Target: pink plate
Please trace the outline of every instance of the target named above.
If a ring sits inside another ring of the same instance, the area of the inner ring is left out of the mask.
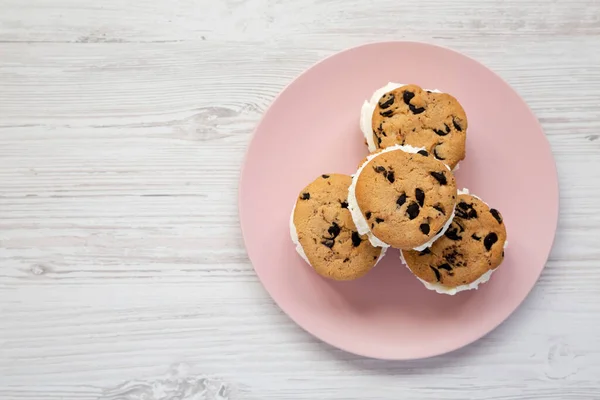
[[[248,151],[240,183],[239,201],[241,225],[248,255],[262,283],[279,306],[301,327],[327,343],[356,354],[383,359],[414,359],[442,354],[469,344],[494,329],[516,309],[532,288],[544,267],[552,245],[558,218],[558,188],[556,168],[549,144],[535,116],[515,91],[499,77],[481,64],[459,53],[429,44],[406,42],[387,42],[361,46],[338,53],[316,64],[298,77],[275,100],[258,126]],[[400,264],[397,250],[390,250],[384,260],[364,278],[350,282],[335,282],[319,277],[296,253],[289,234],[289,216],[298,192],[318,175],[334,172],[352,174],[367,151],[359,126],[360,109],[364,100],[389,81],[417,84],[425,88],[436,88],[454,95],[465,108],[469,121],[466,157],[457,173],[458,187],[466,187],[502,212],[507,227],[509,244],[504,263],[489,282],[476,291],[463,292],[453,297],[430,292]]]

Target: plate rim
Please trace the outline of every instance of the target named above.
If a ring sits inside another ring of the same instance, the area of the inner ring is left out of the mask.
[[[286,84],[271,101],[256,124],[250,136],[245,153],[243,157],[238,182],[238,220],[242,234],[242,238],[248,259],[264,290],[274,302],[297,326],[317,339],[334,348],[366,358],[391,361],[407,361],[431,358],[454,352],[475,343],[492,332],[509,319],[523,304],[537,284],[547,264],[556,240],[560,210],[560,188],[557,164],[551,144],[545,131],[538,118],[518,91],[492,69],[479,61],[461,52],[445,46],[423,41],[399,40],[375,41],[346,48],[336,51],[312,64],[299,73]],[[547,172],[554,176],[556,199],[557,204],[553,224],[553,236],[545,258],[545,262],[537,275],[533,284],[518,301],[515,307],[509,314],[465,342],[440,351],[423,352],[421,356],[388,356],[384,354],[370,354],[333,343],[318,333],[299,322],[272,294],[265,285],[261,274],[254,265],[249,253],[243,221],[242,193],[244,177],[251,148],[259,129],[272,107],[294,82],[322,63],[341,54],[358,50],[363,47],[381,46],[409,45],[424,46],[439,50],[448,51],[477,64],[491,73],[517,95],[518,99],[534,118],[536,124],[541,132],[550,152],[552,161],[552,170]]]

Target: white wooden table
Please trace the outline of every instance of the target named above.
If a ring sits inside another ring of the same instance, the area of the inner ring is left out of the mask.
[[[265,399],[410,399],[600,399],[600,3],[596,0],[479,0],[379,1],[377,5],[358,0],[136,0],[0,0],[0,399],[136,400]],[[448,355],[415,362],[387,362],[365,359],[334,349],[309,336],[275,306],[256,277],[244,251],[237,215],[237,186],[242,159],[255,125],[276,94],[296,75],[320,59],[346,47],[372,41],[401,39],[434,42],[464,52],[494,69],[522,95],[539,118],[552,145],[560,174],[561,214],[554,248],[541,280],[520,309],[497,330],[469,347]],[[200,394],[207,383],[209,395]]]

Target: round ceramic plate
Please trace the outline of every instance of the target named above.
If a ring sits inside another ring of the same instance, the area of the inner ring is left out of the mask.
[[[240,182],[239,201],[241,226],[248,254],[258,276],[273,299],[301,327],[327,343],[355,354],[384,359],[415,359],[442,354],[469,344],[494,329],[516,309],[532,288],[544,267],[552,245],[558,218],[558,189],[556,168],[549,144],[535,116],[515,91],[497,75],[476,61],[451,50],[427,44],[407,42],[385,42],[356,47],[331,56],[310,68],[291,83],[272,104],[258,126],[248,151]],[[290,213],[300,190],[319,175],[333,172],[352,174],[368,152],[359,127],[360,106],[375,90],[390,82],[416,83],[425,88],[435,88],[453,95],[461,102],[468,116],[467,155],[456,174],[459,188],[466,187],[502,212],[506,224],[509,244],[504,262],[488,283],[475,290],[448,296],[429,291],[400,263],[397,250],[390,250],[382,262],[363,278],[349,282],[336,282],[319,277],[297,254],[290,238],[289,225]]]

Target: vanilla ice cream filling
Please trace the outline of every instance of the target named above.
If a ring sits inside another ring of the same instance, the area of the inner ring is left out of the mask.
[[[406,85],[404,84],[389,82],[388,84],[374,92],[370,100],[364,102],[361,109],[360,122],[360,128],[367,142],[368,148],[370,152],[376,152],[377,148],[374,141],[372,123],[373,114],[379,101],[384,94]],[[437,89],[429,90],[429,91],[437,93],[443,93]],[[458,163],[453,170],[459,169]]]
[[[437,283],[431,283],[421,279],[422,278],[417,277],[424,285],[427,289],[435,291],[441,294],[454,295],[462,291],[477,289],[479,285],[488,282],[496,269],[489,270],[474,281],[468,284],[456,286],[457,287],[450,287]],[[485,203],[489,208],[489,205],[479,197],[470,193],[468,189],[464,188],[462,190],[458,190],[458,194],[469,194]],[[401,250],[400,255],[400,260],[408,269],[408,264],[404,258]],[[504,245],[504,249],[506,249],[508,245],[508,241],[505,241]]]
[[[384,153],[397,150],[401,150],[410,153],[416,153],[421,150],[425,150],[422,148],[418,148],[408,145],[395,145],[386,148],[376,153],[369,155],[364,163],[359,168],[353,176],[352,182],[349,188],[348,201],[348,207],[358,231],[362,235],[366,234],[373,246],[382,247],[389,247],[389,245],[378,238],[373,234],[360,208],[356,199],[356,185],[359,177],[364,168],[371,160]],[[426,243],[413,249],[420,252],[433,244],[433,242],[443,235],[450,225],[455,213],[454,207],[452,213],[446,224],[442,228],[440,232],[433,237]],[[449,171],[451,169],[446,165]]]
[[[299,240],[297,230],[294,223],[294,219],[293,219],[296,206],[296,203],[295,203],[290,216],[289,229],[290,227],[290,234],[292,241],[295,245],[295,248],[297,252],[308,264],[312,266]],[[384,256],[388,248],[382,248],[380,254],[380,255],[374,265],[375,267]]]

